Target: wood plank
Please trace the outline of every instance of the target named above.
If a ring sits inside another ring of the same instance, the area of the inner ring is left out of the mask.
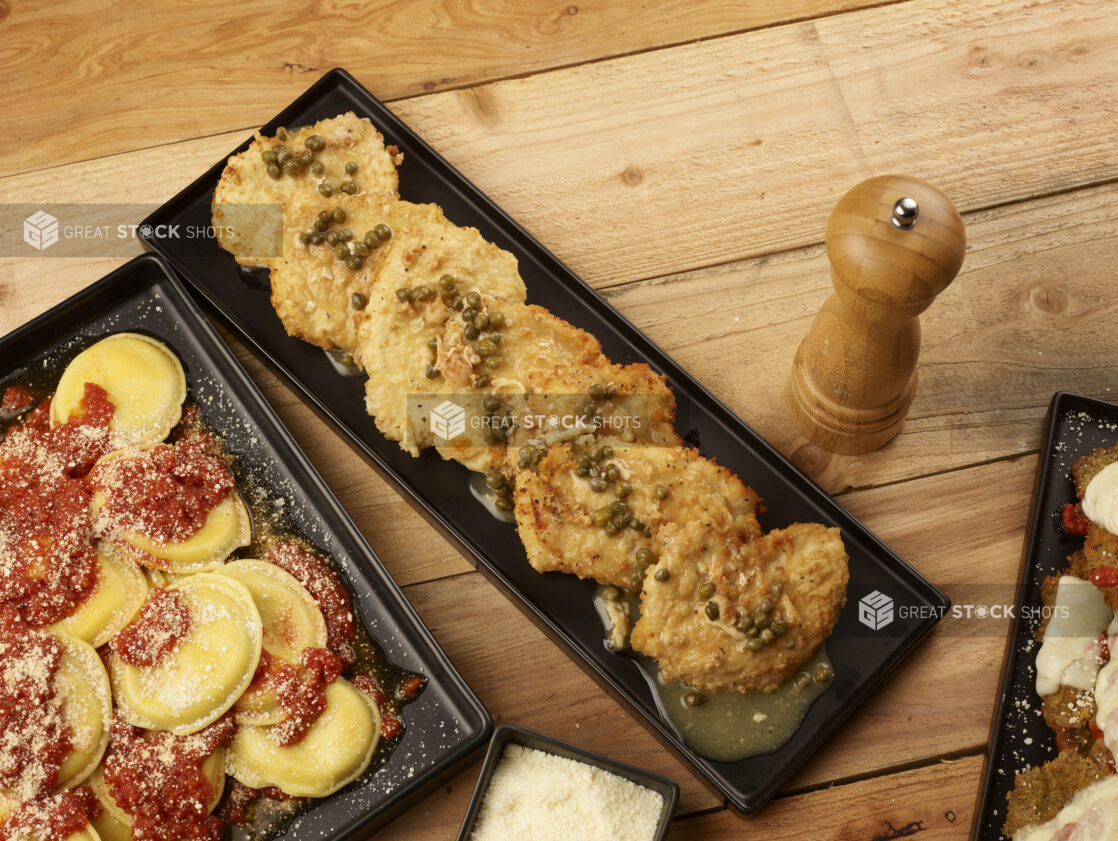
[[[659,2],[653,11],[638,0],[489,0],[467,3],[432,0],[355,4],[332,0],[298,12],[279,0],[235,6],[222,2],[150,5],[128,1],[106,14],[99,4],[87,0],[75,3],[24,2],[0,5],[0,20],[6,49],[0,59],[0,84],[6,92],[8,133],[17,141],[0,147],[0,172],[18,172],[260,124],[271,117],[332,66],[345,66],[385,100],[498,79],[873,5],[883,0],[765,0],[748,3]],[[81,142],[58,143],[59,125]]]
[[[796,841],[878,841],[910,837],[925,841],[962,841],[967,838],[981,769],[981,757],[970,757],[957,761],[939,763],[922,768],[775,800],[757,815],[745,819],[726,809],[676,820],[668,834],[669,841],[697,841],[701,839],[750,838]],[[436,841],[449,841],[455,838],[478,776],[478,763],[376,834],[379,841],[410,841],[416,837]]]
[[[1066,389],[1106,399],[1118,397],[1118,334],[1111,328],[1118,310],[1111,267],[1118,258],[1118,186],[1110,185],[966,215],[969,251],[960,276],[921,317],[923,336],[917,396],[899,436],[877,452],[856,456],[832,455],[809,443],[790,422],[784,394],[795,351],[830,290],[829,264],[820,246],[608,290],[607,298],[767,439],[829,491],[895,481],[1037,450],[1045,410],[1054,392]]]
[[[980,0],[964,4],[938,0],[911,0],[901,6],[873,8],[815,22],[793,24],[458,90],[401,100],[392,106],[415,129],[588,281],[603,287],[821,242],[827,214],[840,195],[862,177],[894,168],[938,182],[963,210],[971,210],[1118,177],[1118,164],[1108,150],[1118,128],[1118,111],[1088,105],[1112,99],[1118,77],[1118,20],[1105,0],[1082,0],[1071,15],[1065,6],[1016,0]],[[0,180],[0,194],[10,201],[163,201],[233,148],[246,134],[238,131]],[[899,54],[905,57],[903,72],[876,87],[869,67],[892,67]],[[927,39],[917,21],[928,20],[937,37]],[[930,90],[962,92],[929,101]],[[857,61],[839,47],[854,45]],[[913,101],[930,111],[908,110]]]

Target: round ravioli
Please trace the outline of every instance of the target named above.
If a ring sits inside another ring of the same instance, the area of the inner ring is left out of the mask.
[[[155,566],[172,573],[192,573],[212,570],[222,566],[229,555],[239,548],[248,545],[252,536],[251,516],[239,493],[233,491],[210,511],[202,527],[187,539],[176,542],[160,542],[134,531],[119,529],[112,536],[117,546],[137,562],[148,567]],[[103,499],[100,490],[93,495],[92,516],[96,519]]]
[[[179,420],[186,395],[186,381],[181,363],[172,351],[159,341],[140,334],[120,333],[101,340],[75,357],[63,372],[50,408],[52,425],[58,426],[79,411],[86,383],[93,383],[103,388],[115,409],[110,426],[110,446],[114,449],[132,446],[147,446],[164,440]]]
[[[175,582],[168,589],[178,591],[189,614],[189,628],[175,646],[156,666],[137,666],[124,662],[116,652],[112,654],[111,676],[119,713],[129,723],[140,728],[168,730],[176,735],[188,735],[210,724],[231,708],[251,681],[259,660],[262,642],[261,620],[250,593],[243,585],[229,577],[210,573],[200,573]]]
[[[91,821],[94,827],[105,841],[129,841],[134,817],[118,805],[111,793],[103,775],[102,767],[98,767],[89,780],[89,787],[97,798],[102,808],[99,816]],[[211,785],[213,792],[209,802],[207,812],[211,813],[217,806],[224,792],[226,752],[224,748],[220,748],[203,761],[202,771]]]
[[[294,576],[269,561],[242,558],[221,567],[221,574],[230,576],[244,585],[249,591],[261,617],[263,628],[263,648],[273,657],[295,664],[303,650],[310,647],[325,648],[327,644],[327,629],[322,613],[311,595]],[[252,687],[244,693],[236,704],[238,723],[273,724],[283,719],[284,713],[280,707],[274,690],[266,684],[260,688]]]
[[[64,715],[70,730],[73,745],[59,771],[58,786],[63,789],[72,788],[86,779],[98,765],[107,746],[112,709],[112,697],[109,679],[101,660],[91,645],[79,639],[63,634],[56,634],[63,647],[63,652],[55,678],[57,691],[64,700]]]
[[[271,735],[270,728],[252,725],[241,725],[227,754],[226,771],[241,783],[254,788],[274,786],[293,797],[326,797],[356,779],[369,765],[379,737],[380,715],[372,699],[340,677],[326,688],[327,707],[300,742],[287,747],[280,747]]]
[[[98,568],[98,580],[95,588],[86,600],[82,602],[74,613],[50,626],[49,630],[62,632],[83,640],[95,648],[100,647],[133,619],[145,600],[149,589],[148,581],[140,567],[130,559],[117,554],[106,544],[102,543],[97,546]]]

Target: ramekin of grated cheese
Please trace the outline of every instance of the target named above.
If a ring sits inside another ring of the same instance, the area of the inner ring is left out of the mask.
[[[563,742],[517,725],[503,724],[496,728],[457,841],[626,841],[662,841],[666,835],[678,801],[680,787],[670,779]]]

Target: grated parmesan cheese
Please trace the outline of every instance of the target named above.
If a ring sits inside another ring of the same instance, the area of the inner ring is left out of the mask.
[[[511,743],[506,747],[490,781],[470,841],[570,841],[653,841],[664,806],[664,799],[660,793],[588,764]]]

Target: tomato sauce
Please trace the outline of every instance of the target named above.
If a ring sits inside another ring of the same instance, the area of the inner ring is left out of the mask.
[[[29,837],[39,841],[61,841],[86,828],[90,818],[100,814],[101,808],[94,794],[88,789],[78,788],[21,804],[14,809],[9,819],[0,826],[0,841],[23,841]]]
[[[18,802],[46,796],[57,785],[59,770],[72,749],[72,736],[64,715],[64,700],[56,687],[56,678],[63,653],[62,645],[54,635],[27,627],[13,608],[0,608],[0,637],[5,643],[0,647],[0,731],[3,735],[5,749],[0,756],[0,788],[15,793]]]
[[[135,841],[221,841],[226,823],[219,817],[208,814],[214,795],[213,787],[203,772],[203,763],[213,752],[229,743],[235,732],[235,725],[229,716],[196,733],[181,738],[165,731],[142,731],[117,718],[112,723],[109,747],[103,761],[104,779],[115,802],[134,817],[132,837]]]
[[[380,736],[386,740],[393,739],[403,731],[403,723],[391,705],[376,679],[369,675],[363,674],[354,677],[352,683],[357,688],[373,699],[381,715],[381,725]]]
[[[49,400],[36,408],[19,424],[11,428],[0,446],[0,553],[10,559],[0,571],[0,605],[14,606],[31,626],[42,627],[66,617],[93,591],[97,582],[97,558],[93,546],[94,535],[89,515],[91,491],[86,475],[94,463],[109,450],[109,424],[115,410],[101,387],[86,383],[79,415],[53,429],[49,425]]]
[[[111,642],[113,649],[124,662],[136,666],[154,666],[164,661],[177,644],[189,631],[191,624],[190,614],[178,591],[164,588],[157,588],[152,590],[135,620],[115,636]]]
[[[14,417],[30,408],[34,402],[34,397],[25,389],[19,386],[11,386],[6,389],[0,402],[0,419],[9,419]]]
[[[141,534],[158,543],[182,542],[200,530],[212,510],[228,496],[234,486],[234,477],[227,464],[217,453],[216,442],[208,435],[196,433],[173,444],[159,444],[147,450],[102,464],[94,473],[94,486],[105,491],[103,505],[98,515],[98,527],[108,533],[124,529]]]
[[[292,575],[308,590],[322,612],[326,623],[329,649],[341,662],[343,668],[352,665],[356,659],[353,643],[356,633],[356,627],[348,593],[326,561],[293,540],[270,546],[267,555],[269,560]]]
[[[282,662],[272,670],[270,679],[275,687],[280,705],[287,714],[286,718],[275,726],[272,732],[279,746],[288,746],[298,743],[326,709],[327,703],[325,688],[338,677],[342,670],[342,663],[330,650],[318,648],[306,648],[301,652],[299,666]]]

